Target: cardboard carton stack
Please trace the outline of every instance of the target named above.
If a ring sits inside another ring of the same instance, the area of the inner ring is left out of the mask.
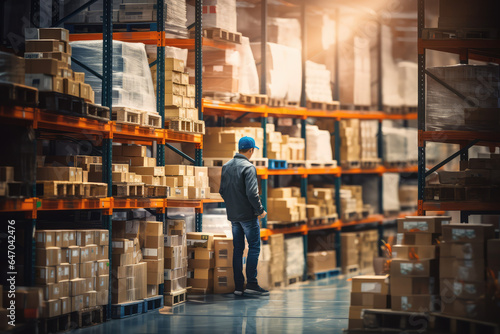
[[[116,304],[143,299],[147,297],[147,263],[143,259],[157,260],[162,258],[163,254],[163,247],[155,248],[144,248],[142,252],[139,239],[142,223],[136,219],[131,221],[113,221],[112,244],[112,303]]]
[[[340,158],[343,164],[353,162],[359,162],[361,157],[360,127],[360,119],[349,119],[347,120],[341,120],[340,125]],[[334,141],[334,137],[332,135],[332,141]],[[332,147],[336,147],[332,143]]]
[[[232,293],[235,289],[233,266],[232,262],[233,260],[233,238],[214,237],[215,262],[214,277],[214,294],[225,293]]]
[[[487,224],[450,224],[442,227],[443,239],[441,247],[439,270],[440,276],[440,292],[442,300],[442,312],[454,316],[487,320],[491,304],[490,295],[486,294],[487,284],[486,276],[487,270],[494,268],[494,263],[499,261],[491,254],[494,259],[491,264],[487,262],[487,245],[490,239],[494,237],[494,226]],[[497,321],[498,314],[490,320]],[[497,276],[498,271],[493,275]]]
[[[301,160],[305,160],[305,142],[303,138],[291,137],[288,135],[283,135],[281,132],[275,131],[275,127],[273,123],[269,123],[266,127],[267,137],[267,153],[269,159],[284,160],[290,160],[294,161]]]
[[[379,161],[378,154],[378,136],[377,138],[378,130],[378,121],[368,120],[362,120],[359,122],[360,130],[359,132],[360,136],[360,146],[361,150],[360,155],[361,161]]]
[[[165,281],[164,290],[164,294],[167,295],[185,289],[187,285],[187,257],[186,222],[182,219],[169,219],[165,222],[164,251],[164,268],[163,272]]]
[[[439,239],[443,227],[450,223],[452,217],[446,216],[426,216],[410,217],[398,219],[398,243],[392,247],[391,282],[391,301],[392,309],[399,311],[432,312],[440,309],[439,288],[439,274],[437,270],[439,265],[438,252]]]
[[[187,247],[188,257],[188,277],[187,284],[192,287],[189,293],[196,294],[208,294],[213,292],[214,284],[214,270],[215,266],[214,247],[214,234],[210,233],[196,232],[187,233],[188,249]]]
[[[492,297],[490,302],[486,307],[491,311],[488,314],[489,318],[493,319],[496,315],[500,314],[500,247],[500,239],[489,239],[487,242],[487,266],[489,270],[489,274],[487,280],[487,290],[486,294]]]
[[[352,278],[351,303],[349,311],[349,329],[355,329],[364,328],[363,321],[363,309],[385,309],[389,307],[389,279],[388,275],[368,275],[364,276],[357,276]]]
[[[166,185],[170,186],[170,198],[175,199],[198,199],[209,198],[210,192],[208,173],[208,167],[197,167],[185,165],[165,165]]]
[[[303,221],[307,219],[305,198],[301,196],[299,187],[291,187],[287,188],[275,188],[270,190],[268,202],[268,221],[283,221],[288,222]]]
[[[308,275],[314,277],[314,274],[330,271],[337,268],[336,251],[333,250],[329,251],[307,252],[307,265]]]
[[[269,236],[270,256],[269,276],[270,288],[279,287],[284,285],[285,279],[286,267],[285,249],[285,245],[284,234],[274,234]]]
[[[73,72],[71,69],[71,47],[69,43],[69,31],[61,28],[42,28],[38,29],[27,29],[26,41],[25,64],[25,84],[31,86],[35,87],[41,91],[51,91],[70,95],[82,98],[92,103],[94,102],[94,92],[90,85],[84,82],[85,74],[80,72]]]
[[[35,235],[37,251],[35,270],[35,283],[42,288],[44,300],[44,317],[48,318],[99,305],[104,305],[108,304],[109,286],[109,236],[107,230],[38,230]]]
[[[25,83],[25,62],[24,58],[18,57],[12,53],[0,52],[0,81],[7,82],[24,85]]]
[[[163,250],[164,244],[163,223],[158,221],[140,221],[139,243],[142,250],[143,261],[146,263],[146,296],[150,297],[158,295],[158,285],[164,283],[164,263]]]
[[[375,230],[367,230],[369,231],[355,232],[347,232],[341,234],[341,264],[344,272],[348,272],[353,266],[357,266],[360,271],[368,274],[373,272],[373,260],[378,254],[378,232]]]
[[[335,204],[334,195],[334,188],[318,188],[310,186],[307,193],[308,203],[306,206],[306,210],[307,218],[310,219],[329,216],[337,214],[337,208]]]
[[[342,219],[349,220],[355,218],[362,217],[366,212],[370,213],[372,210],[372,206],[368,204],[363,204],[363,191],[362,186],[358,185],[343,185],[340,190],[341,202],[341,207]],[[352,216],[355,212],[357,215]]]
[[[285,282],[287,285],[296,282],[301,281],[305,271],[305,262],[303,236],[298,236],[296,237],[290,237],[285,239],[285,261],[286,265],[285,278]]]
[[[204,136],[204,157],[211,158],[233,158],[238,151],[238,142],[242,137],[247,136],[254,138],[257,147],[262,148],[259,150],[255,150],[253,158],[262,158],[263,138],[263,129],[260,127],[254,127],[248,126],[246,127],[227,127],[223,128],[211,127],[206,129],[206,133]]]

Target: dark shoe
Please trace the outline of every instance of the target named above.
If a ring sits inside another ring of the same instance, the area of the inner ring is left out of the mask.
[[[244,292],[243,290],[236,290],[232,293],[234,293],[234,295],[239,296],[243,296]]]
[[[262,288],[257,284],[247,284],[245,291],[244,290],[245,294],[255,295],[264,296],[268,296],[270,292]]]

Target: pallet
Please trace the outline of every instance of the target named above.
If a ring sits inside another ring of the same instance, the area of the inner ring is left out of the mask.
[[[425,313],[411,312],[395,311],[387,309],[365,309],[363,315],[364,327],[372,329],[393,329],[403,331],[410,330],[426,332],[429,328],[429,315]]]
[[[358,263],[354,265],[346,266],[342,267],[342,271],[344,275],[353,276],[354,276],[358,275],[360,271]]]
[[[101,106],[96,104],[88,103],[87,104],[86,113],[86,117],[106,122],[110,120],[110,112],[108,107]]]
[[[157,22],[139,22],[123,23],[113,22],[113,31],[131,32],[136,31],[157,31]],[[70,33],[102,33],[103,23],[65,23],[64,27],[69,30]]]
[[[459,28],[455,29],[451,28],[427,28],[422,30],[422,38],[425,39],[436,40],[459,39],[496,39],[500,37],[500,29],[476,28]]]
[[[404,114],[414,113],[418,112],[418,106],[403,106]]]
[[[303,281],[304,279],[303,275],[301,275],[292,277],[286,279],[286,284],[287,286],[298,283]]]
[[[306,161],[304,160],[288,160],[287,163],[288,168],[306,168]]]
[[[328,102],[323,102],[307,101],[306,104],[307,109],[317,110],[321,110],[332,111],[339,110],[340,106],[340,102],[336,101]]]
[[[84,197],[87,198],[98,198],[107,197],[107,192],[108,186],[106,183],[88,182],[87,183],[83,183],[84,189]]]
[[[206,38],[214,40],[223,41],[239,44],[241,44],[242,34],[240,33],[230,32],[227,30],[219,28],[208,28],[203,30],[203,37]],[[193,38],[195,37],[195,33],[193,29],[190,32],[190,37]]]
[[[269,159],[268,162],[268,168],[271,169],[287,169],[287,161],[285,160],[281,160]]]
[[[162,295],[158,295],[153,297],[145,298],[144,301],[144,308],[143,312],[145,313],[153,310],[162,308],[164,305],[164,296]]]
[[[378,167],[381,163],[381,159],[379,158],[375,158],[371,159],[362,159],[360,162],[360,167],[363,169],[373,169]]]
[[[284,103],[286,107],[291,108],[296,108],[300,107],[300,102],[298,101],[291,101],[285,100],[285,103]]]
[[[197,134],[205,134],[205,123],[202,119],[202,121],[193,121],[193,132]]]
[[[249,161],[256,167],[263,167],[268,168],[268,166],[269,160],[266,158],[253,158]]]
[[[356,211],[349,211],[347,212],[342,212],[341,216],[341,220],[344,222],[348,222],[354,220],[356,220],[358,217],[358,212]]]
[[[171,130],[179,132],[188,133],[193,133],[194,129],[193,120],[184,118],[173,118],[169,119],[165,119],[165,128]]]
[[[395,161],[387,162],[389,161],[384,161],[384,166],[388,168],[403,168],[408,166],[408,162],[406,161]]]
[[[141,115],[142,111],[136,109],[125,107],[116,107],[112,109],[112,120],[113,120],[117,123],[132,125],[140,126],[141,124]]]
[[[276,230],[289,228],[302,226],[303,225],[308,223],[305,221],[290,222],[276,221],[268,221],[267,224],[267,228],[269,229]]]
[[[284,99],[274,98],[269,98],[268,101],[268,106],[273,107],[284,107],[285,105],[285,101]]]
[[[441,313],[430,313],[431,319],[430,324],[431,328],[440,332],[455,333],[470,333],[493,334],[500,334],[500,325],[475,319],[466,318],[443,314]]]
[[[170,187],[166,186],[148,185],[144,185],[144,193],[145,197],[147,197],[166,198],[170,196]]]
[[[204,166],[211,167],[221,167],[232,159],[233,158],[204,158]],[[268,167],[268,161],[270,161],[266,158],[256,158],[254,159],[250,159],[250,161],[254,166],[259,167]]]
[[[144,184],[142,183],[113,183],[112,188],[112,193],[113,197],[144,197],[145,193],[144,188]]]
[[[169,306],[176,306],[180,304],[185,303],[187,300],[187,289],[183,289],[178,291],[169,293],[165,293],[163,297],[164,297],[164,305]]]
[[[0,197],[22,197],[27,195],[31,190],[27,191],[33,187],[29,184],[17,181],[12,181],[8,182],[0,182]]]
[[[71,322],[81,328],[93,326],[104,322],[105,318],[102,306],[94,306],[96,307],[87,308],[77,311],[71,313]]]
[[[337,162],[336,160],[328,161],[322,161],[310,160],[306,160],[305,163],[306,164],[305,167],[309,169],[310,168],[336,168],[337,166]]]
[[[405,114],[405,110],[403,106],[383,106],[383,111],[388,114],[401,114],[399,115]]]
[[[369,111],[371,108],[371,106],[362,105],[346,104],[341,104],[340,109],[342,110],[361,111]]]
[[[209,99],[213,101],[219,101],[229,103],[237,103],[238,101],[238,95],[233,93],[228,93],[209,91],[204,91],[203,93],[203,97]]]
[[[39,319],[38,326],[38,331],[41,333],[56,333],[69,331],[73,328],[70,314],[65,314],[59,316],[48,318],[43,318]]]
[[[30,107],[36,107],[38,104],[38,90],[32,87],[14,83],[0,82],[0,101],[5,105],[16,105]]]
[[[143,112],[141,116],[141,123],[140,125],[144,127],[155,128],[160,128],[162,127],[161,122],[161,117],[158,113]]]
[[[360,161],[341,161],[341,167],[345,169],[351,169],[360,168]]]
[[[251,95],[239,93],[239,103],[245,104],[256,105],[264,105],[268,103],[268,96],[263,94],[253,94]]]
[[[49,112],[66,115],[80,117],[85,117],[88,115],[87,108],[87,103],[81,98],[70,95],[54,92],[39,92],[39,105],[40,109],[44,109]]]
[[[338,220],[338,216],[337,214],[333,214],[328,216],[323,217],[311,218],[308,221],[308,226],[313,226],[330,225],[334,223],[334,222]]]
[[[340,275],[341,274],[341,270],[340,268],[336,268],[328,271],[313,273],[309,273],[308,276],[310,279],[315,280],[325,279],[335,277]]]
[[[36,186],[37,196],[48,198],[65,197],[85,197],[85,187],[83,183],[78,183],[63,181],[37,181]]]
[[[369,208],[364,208],[361,210],[357,211],[357,218],[358,220],[367,218],[372,212],[373,211],[371,207]]]
[[[129,302],[119,304],[115,304],[111,305],[111,315],[112,319],[121,319],[137,315],[142,314],[145,306],[144,300],[137,301]]]

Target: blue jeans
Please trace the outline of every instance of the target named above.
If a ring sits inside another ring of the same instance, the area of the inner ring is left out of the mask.
[[[231,222],[232,226],[233,242],[234,249],[233,252],[233,269],[235,286],[236,290],[243,290],[244,285],[243,266],[242,259],[245,246],[245,235],[249,246],[246,267],[247,284],[257,284],[257,269],[258,259],[260,252],[260,228],[258,218],[254,220],[245,222]]]

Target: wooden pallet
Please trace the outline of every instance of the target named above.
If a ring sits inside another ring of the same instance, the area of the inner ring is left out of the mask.
[[[233,158],[205,158],[203,159],[204,163],[204,166],[211,167],[221,167],[232,159]],[[256,158],[254,159],[250,159],[250,162],[256,166],[257,167],[268,167],[268,161],[270,161],[266,158]]]
[[[87,112],[87,103],[81,98],[70,95],[54,92],[39,92],[39,105],[40,109],[44,109],[49,112],[66,115],[80,117],[86,117],[88,113]]]
[[[500,334],[500,325],[475,319],[466,318],[443,314],[444,313],[430,313],[430,327],[435,330],[440,332],[453,333],[470,333],[493,334]]]
[[[345,104],[341,104],[340,109],[342,110],[361,111],[369,111],[371,108],[371,106],[363,105]]]
[[[360,162],[360,167],[364,169],[373,169],[377,167],[381,164],[381,159],[379,158],[375,158],[371,159],[362,159]]]
[[[144,184],[142,183],[113,183],[112,188],[112,193],[114,197],[144,197],[145,193],[144,188]]]
[[[214,101],[219,101],[229,103],[237,103],[238,101],[238,94],[209,91],[204,91],[203,93],[203,97]]]
[[[259,94],[255,94],[251,95],[239,93],[239,103],[245,104],[256,105],[264,105],[268,103],[268,97],[267,95]]]
[[[259,167],[263,167],[267,168],[268,166],[268,159],[266,158],[254,158],[250,159],[250,161],[254,166]]]
[[[397,330],[401,332],[406,331],[417,331],[426,332],[429,328],[429,322],[430,318],[428,314],[424,313],[411,312],[395,311],[387,309],[365,309],[363,315],[363,320],[365,328],[376,329],[390,329]]]
[[[87,103],[86,114],[87,118],[97,119],[97,120],[106,122],[110,120],[110,112],[108,107],[101,106],[96,104]]]
[[[166,186],[150,185],[144,185],[144,192],[146,197],[166,198],[170,196],[170,187]]]
[[[288,160],[287,162],[288,168],[306,168],[306,161],[304,160]]]
[[[287,276],[286,283],[287,286],[301,282],[304,280],[303,277],[304,279],[303,275],[300,275],[291,277],[288,278]]]
[[[240,33],[230,32],[227,30],[219,28],[208,28],[203,30],[203,37],[206,38],[220,41],[224,41],[239,44],[241,44],[242,34]],[[194,38],[195,34],[194,30],[190,30],[190,38]]]
[[[317,110],[321,110],[332,111],[339,110],[341,104],[337,101],[327,102],[323,102],[307,101],[306,105],[307,109]]]
[[[126,107],[114,107],[112,110],[112,119],[118,123],[125,124],[141,126],[141,115],[142,111],[139,110]]]
[[[284,107],[285,105],[285,100],[283,99],[273,98],[269,98],[268,101],[268,106],[273,107]]]
[[[308,225],[311,226],[315,226],[328,225],[332,224],[339,219],[337,214],[333,214],[324,217],[310,218],[308,221]]]
[[[36,185],[37,192],[37,196],[48,198],[55,197],[85,197],[85,187],[83,183],[79,183],[63,181],[38,181]]]
[[[202,121],[193,121],[193,132],[199,134],[205,134],[205,123],[202,119]]]
[[[0,101],[2,101],[2,104],[9,105],[15,105],[31,107],[36,107],[38,104],[38,90],[32,87],[19,84],[4,82],[0,82]]]
[[[9,182],[0,182],[0,197],[21,197],[25,196],[29,193],[28,189],[31,189],[32,185],[25,183],[17,181],[11,181]]]
[[[385,113],[392,114],[405,114],[405,108],[404,110],[403,106],[383,106],[383,110]]]
[[[162,308],[164,305],[164,297],[163,295],[160,295],[151,297],[144,299],[144,313],[148,312],[153,310]]]
[[[348,211],[346,212],[342,212],[341,216],[341,220],[344,222],[348,222],[354,220],[356,220],[358,216],[358,212],[356,211]]]
[[[165,119],[165,128],[171,130],[179,132],[189,133],[193,133],[194,129],[193,120],[184,118],[172,118],[168,119]]]
[[[121,319],[137,315],[142,314],[144,309],[144,300],[137,301],[129,302],[119,304],[115,304],[111,305],[111,315],[113,319]]]
[[[360,168],[360,161],[356,161],[352,160],[354,161],[342,161],[341,163],[341,167],[345,169],[349,169]]]
[[[291,101],[285,100],[285,106],[289,108],[296,108],[300,107],[300,102],[298,101]]]
[[[414,113],[418,112],[418,106],[403,106],[404,112],[404,114]]]
[[[404,168],[408,166],[408,162],[406,161],[384,161],[384,166],[388,168]]]
[[[335,277],[340,275],[341,274],[341,270],[340,268],[336,268],[331,270],[322,272],[310,273],[308,275],[309,278],[313,280],[325,279]]]
[[[178,291],[169,293],[165,293],[163,297],[164,297],[164,305],[169,306],[175,306],[186,302],[187,300],[187,290],[183,289]]]
[[[336,160],[328,161],[322,161],[310,160],[306,160],[305,162],[306,166],[304,167],[309,168],[333,168],[337,167],[337,162]]]
[[[87,198],[98,198],[107,197],[107,192],[108,186],[106,183],[88,182],[83,184],[84,186],[84,197]]]
[[[288,167],[287,162],[288,161],[284,160],[268,159],[268,168],[271,169],[287,169]]]
[[[71,330],[73,326],[72,325],[70,313],[58,316],[49,318],[43,318],[39,319],[38,326],[38,331],[41,333],[52,333],[65,332]]]
[[[141,119],[141,126],[145,127],[154,128],[161,128],[161,117],[159,114],[155,113],[146,112],[142,112]]]
[[[450,28],[427,28],[422,30],[422,38],[425,39],[447,40],[448,39],[498,39],[500,36],[500,29],[476,28],[460,28],[456,29]]]
[[[104,322],[105,318],[102,306],[94,306],[96,307],[87,308],[77,311],[71,313],[71,322],[77,325],[78,328],[90,327]]]
[[[276,221],[268,221],[267,224],[267,228],[269,229],[276,230],[288,228],[297,227],[301,226],[308,223],[305,221],[290,222]]]
[[[363,208],[363,209],[356,212],[356,219],[359,220],[367,218],[372,212],[373,211],[371,207],[369,208]]]
[[[344,266],[342,267],[342,271],[344,275],[353,276],[354,276],[358,275],[360,271],[359,266],[358,264],[354,264],[356,265]]]

